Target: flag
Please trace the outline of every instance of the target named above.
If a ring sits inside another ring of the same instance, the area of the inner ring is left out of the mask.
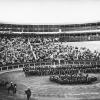
[[[28,37],[28,43],[30,47],[32,53],[36,61],[37,58],[35,52],[34,53],[33,48],[30,42],[30,41]]]

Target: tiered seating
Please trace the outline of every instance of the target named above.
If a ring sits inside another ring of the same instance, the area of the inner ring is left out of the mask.
[[[100,60],[100,53],[96,51],[92,52],[92,51],[86,48],[82,47],[81,48],[67,45],[62,45],[64,44],[59,41],[59,38],[44,37],[21,37],[23,36],[15,37],[9,37],[5,36],[0,38],[0,62],[2,65],[18,63],[31,62],[40,61],[38,62],[48,61],[48,60],[50,61],[58,59],[68,60],[67,61],[71,60],[75,61],[73,60],[98,60],[96,61]]]

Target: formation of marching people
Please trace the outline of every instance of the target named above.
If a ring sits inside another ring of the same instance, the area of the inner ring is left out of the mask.
[[[58,75],[54,75],[50,76],[50,81],[51,81],[61,84],[89,84],[94,82],[97,81],[97,77],[92,76],[92,77],[87,74],[86,74],[82,72],[77,72],[79,73],[72,74],[68,74],[60,75],[62,74]]]
[[[54,75],[63,74],[61,75],[69,74],[73,74],[78,73],[79,70],[85,73],[99,73],[100,71],[100,67],[96,65],[87,66],[85,65],[78,65],[80,66],[75,65],[71,65],[67,66],[68,65],[64,66],[55,67],[47,66],[46,67],[40,66],[30,67],[28,66],[23,68],[23,70],[26,76],[35,75],[39,76]]]
[[[58,58],[58,59],[69,60],[75,61],[76,60],[88,60],[92,61],[92,60],[96,61],[100,60],[100,52],[96,51],[94,51],[94,52],[89,49],[85,47],[76,47],[69,45],[64,45],[61,41],[60,43],[59,38],[55,37],[44,37],[36,36],[38,37],[20,36],[12,36],[10,37],[6,35],[7,36],[1,36],[0,39],[0,64],[3,65],[19,63],[33,62],[38,61],[38,62],[47,61],[51,61]]]
[[[97,81],[97,77],[91,76],[93,77],[89,76],[89,73],[93,73],[100,72],[100,67],[99,69],[94,66],[93,68],[89,68],[89,65],[86,69],[85,66],[81,66],[77,67],[73,66],[67,67],[69,66],[65,67],[60,67],[62,66],[58,67],[55,68],[53,67],[48,66],[50,67],[38,67],[28,68],[28,66],[26,70],[24,67],[23,71],[24,70],[26,76],[34,75],[41,76],[45,76],[50,75],[50,81],[51,81],[62,84],[89,84],[93,82]]]

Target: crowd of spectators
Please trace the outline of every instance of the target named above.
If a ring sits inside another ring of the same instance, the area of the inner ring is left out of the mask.
[[[26,36],[28,37],[22,36],[17,36],[13,37],[3,36],[4,37],[0,37],[0,64],[4,65],[8,64],[21,63],[32,62],[41,61],[39,62],[46,61],[51,61],[56,59],[71,60],[100,60],[100,52],[95,51],[93,52],[85,47],[76,47],[68,45],[64,45],[63,42],[60,42],[58,37],[39,37],[41,36],[36,37],[32,36],[33,37]]]

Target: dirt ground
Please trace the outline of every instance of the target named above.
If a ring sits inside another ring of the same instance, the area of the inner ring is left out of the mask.
[[[7,90],[3,90],[3,88],[0,89],[0,100],[26,100],[26,96],[24,91],[28,88],[30,88],[32,92],[32,95],[31,100],[100,100],[100,74],[96,74],[94,75],[98,77],[98,81],[92,84],[88,85],[61,85],[54,83],[50,82],[49,80],[49,76],[37,76],[25,77],[24,73],[21,71],[17,71],[19,72],[10,72],[10,73],[8,72],[0,75],[1,80],[2,79],[5,79],[9,81],[13,81],[12,82],[17,84],[17,94],[15,96],[9,95],[7,94]]]

